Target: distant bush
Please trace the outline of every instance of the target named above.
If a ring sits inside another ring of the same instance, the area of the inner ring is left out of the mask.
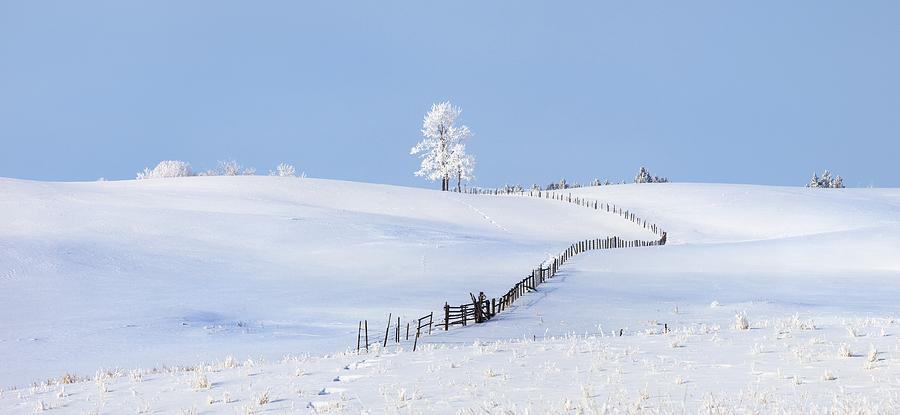
[[[649,171],[649,170],[644,167],[640,167],[640,169],[636,176],[635,175],[634,183],[666,183],[669,181],[666,177],[652,176]]]
[[[229,160],[225,161],[218,161],[218,168],[216,172],[220,175],[230,176],[247,175],[255,175],[256,171],[254,168],[246,168],[242,167],[239,163],[234,160]]]
[[[280,163],[277,167],[275,171],[270,171],[269,174],[270,176],[287,177],[296,177],[296,171],[294,166],[286,163]]]
[[[177,177],[186,177],[194,175],[190,167],[189,163],[177,160],[163,160],[153,169],[146,168],[142,171],[137,173],[136,178],[137,180]]]
[[[841,176],[832,177],[832,173],[826,169],[820,178],[814,171],[812,179],[805,187],[816,188],[844,188]]]

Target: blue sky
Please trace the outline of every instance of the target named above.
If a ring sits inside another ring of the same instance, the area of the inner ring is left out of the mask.
[[[435,186],[412,176],[418,161],[407,154],[418,139],[422,117],[432,102],[449,99],[464,109],[462,120],[476,133],[468,148],[478,157],[477,185],[546,183],[562,177],[584,181],[594,178],[630,179],[641,164],[676,181],[801,185],[814,171],[829,168],[844,176],[848,186],[900,186],[897,163],[900,145],[900,1],[785,1],[429,2],[35,1],[0,1],[0,176],[48,180],[125,179],[163,159],[183,159],[198,169],[212,168],[217,160],[233,159],[264,172],[286,160],[311,176],[419,186]]]

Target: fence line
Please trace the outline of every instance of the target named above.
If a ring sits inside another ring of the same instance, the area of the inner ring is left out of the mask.
[[[590,209],[616,214],[642,227],[660,238],[653,240],[625,240],[616,236],[591,239],[575,242],[550,261],[544,261],[527,276],[518,282],[507,292],[499,297],[488,299],[482,291],[477,297],[471,294],[472,302],[452,307],[445,301],[443,327],[445,331],[454,325],[465,326],[472,323],[481,323],[489,320],[498,314],[506,310],[517,300],[527,293],[536,290],[539,285],[556,275],[560,267],[576,255],[593,250],[656,246],[666,244],[666,232],[660,227],[615,204],[604,203],[555,190],[540,190],[518,191],[508,189],[486,190],[475,189],[466,193],[474,194],[522,196],[561,201]]]
[[[486,322],[502,312],[507,310],[520,298],[529,292],[536,291],[538,286],[557,274],[561,266],[580,253],[596,250],[641,247],[666,245],[667,234],[661,227],[638,216],[633,212],[616,205],[579,197],[557,190],[539,190],[519,191],[508,189],[471,189],[464,193],[471,194],[505,196],[521,196],[560,201],[602,212],[615,214],[640,226],[659,238],[651,240],[626,240],[616,236],[583,240],[573,243],[550,261],[545,261],[540,264],[508,291],[499,297],[489,298],[481,291],[477,296],[470,293],[472,302],[452,307],[448,301],[444,303],[442,321],[438,324],[446,331],[453,325],[464,326]],[[413,350],[417,347],[418,340],[425,327],[430,335],[434,322],[434,312],[414,320],[416,325]],[[389,313],[388,323],[382,345],[386,348],[390,335],[398,345],[401,341],[400,331],[402,321],[397,317],[394,336],[390,334],[392,321]],[[360,341],[365,327],[365,351],[369,349],[367,321],[360,321],[357,343],[357,353],[361,350]],[[410,323],[408,321],[405,340],[409,340]]]

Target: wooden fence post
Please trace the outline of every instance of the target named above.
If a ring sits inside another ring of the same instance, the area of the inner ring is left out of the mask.
[[[445,312],[445,331],[449,330],[449,304],[445,302],[444,310]]]
[[[388,321],[385,334],[384,340],[383,347],[386,347],[387,342],[389,334],[389,331],[391,323],[391,313],[389,313]]]
[[[364,320],[364,324],[365,342],[365,346],[367,353],[369,350],[368,334],[367,325],[367,320]]]

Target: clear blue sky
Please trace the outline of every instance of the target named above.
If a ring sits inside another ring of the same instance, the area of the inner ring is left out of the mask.
[[[477,185],[546,183],[561,177],[584,181],[594,177],[630,180],[641,164],[676,181],[723,182],[800,185],[816,170],[829,168],[844,176],[849,186],[900,186],[900,1],[598,1],[578,2],[470,1],[447,2],[235,1],[0,1],[0,176],[49,180],[124,179],[162,159],[183,159],[198,169],[214,167],[216,160],[231,158],[264,172],[286,160],[312,176],[433,187],[412,175],[418,163],[407,151],[418,140],[422,117],[433,101],[449,99],[464,109],[462,120],[476,133],[468,148],[478,157]]]

